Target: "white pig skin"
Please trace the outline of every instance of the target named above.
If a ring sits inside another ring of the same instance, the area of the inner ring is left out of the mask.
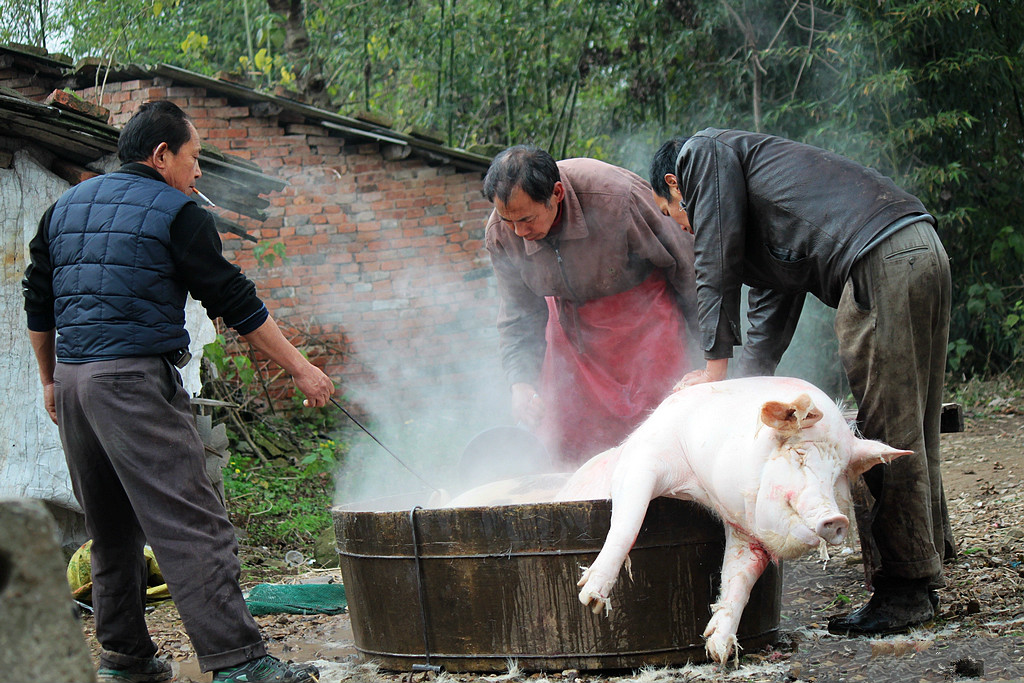
[[[595,562],[582,573],[579,600],[597,613],[610,609],[609,597],[618,574],[641,527],[650,500],[663,496],[695,501],[714,511],[724,522],[726,545],[721,575],[721,591],[705,633],[707,654],[715,661],[724,664],[737,649],[737,626],[753,586],[770,561],[797,557],[825,543],[840,544],[848,533],[849,481],[871,467],[910,453],[855,436],[838,407],[822,391],[801,379],[777,377],[756,377],[695,385],[672,393],[622,445],[597,455],[578,469],[555,500],[612,499],[612,515],[608,536]]]

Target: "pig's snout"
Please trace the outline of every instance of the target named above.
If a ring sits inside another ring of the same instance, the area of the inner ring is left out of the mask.
[[[836,545],[840,544],[845,540],[849,527],[849,519],[844,515],[840,514],[837,514],[823,518],[819,521],[815,529],[817,535],[830,544]]]

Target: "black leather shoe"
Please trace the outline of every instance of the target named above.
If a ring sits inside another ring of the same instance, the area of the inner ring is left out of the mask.
[[[933,591],[923,590],[897,591],[876,589],[868,603],[859,609],[848,615],[840,615],[829,619],[828,632],[838,635],[884,635],[905,632],[934,618],[935,610],[932,595]]]

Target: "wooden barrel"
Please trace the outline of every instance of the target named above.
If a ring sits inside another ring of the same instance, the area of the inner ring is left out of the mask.
[[[695,503],[661,498],[652,502],[631,554],[631,576],[623,569],[612,593],[612,612],[596,615],[578,601],[576,584],[583,568],[593,562],[603,543],[611,518],[610,500],[493,507],[366,512],[337,507],[332,510],[356,649],[364,660],[374,660],[387,670],[410,671],[417,665],[439,666],[449,671],[497,672],[506,670],[511,658],[527,671],[623,669],[707,661],[702,633],[710,617],[710,605],[717,595],[724,544],[722,523]],[[737,634],[740,645],[748,651],[775,641],[780,620],[781,568],[771,564],[753,589]]]

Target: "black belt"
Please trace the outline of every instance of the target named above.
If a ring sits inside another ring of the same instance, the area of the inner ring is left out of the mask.
[[[187,348],[182,348],[176,350],[170,351],[163,354],[163,357],[167,359],[171,364],[180,369],[185,367],[191,359],[192,355]]]

